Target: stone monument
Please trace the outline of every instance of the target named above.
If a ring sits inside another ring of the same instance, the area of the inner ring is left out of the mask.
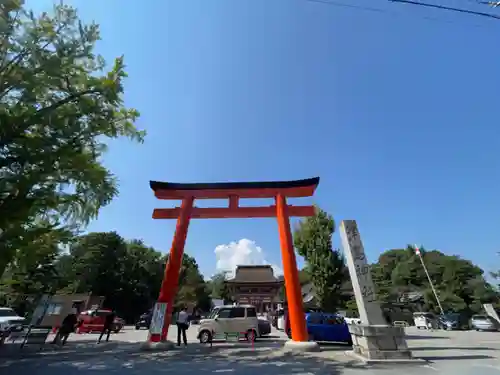
[[[494,319],[495,320],[500,323],[500,319],[497,313],[492,304],[483,304],[484,310],[486,311],[487,315]]]
[[[350,324],[349,328],[353,343],[353,350],[351,354],[365,361],[413,361],[411,353],[408,349],[406,342],[404,328],[388,325],[384,318],[381,307],[377,301],[370,268],[366,258],[364,249],[355,220],[343,220],[340,227],[340,234],[345,255],[360,316],[361,324]]]

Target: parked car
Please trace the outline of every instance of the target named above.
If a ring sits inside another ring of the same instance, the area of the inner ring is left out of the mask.
[[[361,324],[361,319],[359,318],[354,318],[344,317],[345,322],[348,324]]]
[[[498,331],[500,327],[500,325],[498,321],[497,321],[493,318],[487,315],[474,315],[471,319],[471,327],[477,331]]]
[[[78,330],[79,333],[89,333],[97,331],[102,331],[103,327],[104,327],[105,317],[111,313],[111,310],[101,309],[96,310],[90,310],[80,313],[79,318],[80,324]],[[111,330],[116,333],[117,333],[122,329],[125,324],[124,320],[119,317],[115,317]]]
[[[202,317],[201,315],[196,313],[197,314],[191,314],[189,318],[189,323],[194,325],[198,325],[202,319]]]
[[[258,319],[258,325],[259,337],[266,336],[264,335],[269,335],[271,332],[271,324],[268,320],[264,319]]]
[[[141,315],[137,321],[135,325],[135,329],[139,331],[142,327],[143,328],[149,329],[151,323],[152,317],[152,310],[149,311]]]
[[[469,330],[469,322],[466,316],[462,314],[458,313],[447,313],[438,317],[438,328],[449,330]]]
[[[0,307],[0,332],[4,332],[21,331],[23,328],[23,324],[25,324],[25,318],[18,316],[13,309],[6,307]]]
[[[436,316],[432,313],[428,312],[415,312],[413,315],[414,319],[414,323],[417,328],[420,329],[437,329],[438,327],[438,320]]]
[[[345,320],[341,315],[328,313],[316,312],[305,313],[306,324],[309,340],[324,342],[341,342],[352,346],[352,339],[348,325]],[[292,333],[288,314],[285,315],[285,331],[290,339],[292,337]]]
[[[250,305],[227,305],[225,306],[219,306],[214,308],[207,319],[201,320],[198,329],[198,338],[201,343],[206,343],[211,342],[216,335],[221,335],[235,333],[244,333],[246,338],[250,341],[254,341],[259,335],[259,324],[255,307]]]

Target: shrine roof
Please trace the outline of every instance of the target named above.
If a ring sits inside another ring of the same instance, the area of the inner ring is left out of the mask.
[[[312,196],[319,183],[320,177],[316,177],[307,179],[286,181],[236,182],[208,183],[176,183],[168,182],[150,181],[150,187],[154,192],[156,197],[160,199],[178,199],[189,196],[193,196],[198,199],[220,199],[227,198],[231,196],[237,196],[241,198],[273,198],[278,194],[282,194],[287,197],[303,197]]]
[[[272,266],[268,265],[252,265],[250,266],[238,266],[235,273],[235,277],[225,281],[233,284],[243,283],[241,284],[280,284],[284,282],[277,279],[274,275],[273,271]]]
[[[230,279],[225,281],[226,283],[237,284],[258,284],[262,285],[267,284],[282,284],[285,282],[274,278],[276,279],[270,280],[244,280],[233,278],[235,279]]]

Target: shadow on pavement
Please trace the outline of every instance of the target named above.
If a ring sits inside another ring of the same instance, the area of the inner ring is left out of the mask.
[[[479,346],[477,347],[462,347],[456,346],[454,347],[415,347],[411,348],[412,350],[417,351],[432,351],[437,350],[435,351],[455,350],[476,351],[496,351],[500,350],[496,348],[484,347]]]
[[[229,344],[217,344],[212,347],[199,344],[192,344],[186,348],[182,347],[176,350],[161,352],[139,352],[137,344],[120,344],[114,345],[110,343],[91,350],[83,350],[71,352],[53,352],[57,355],[38,355],[34,358],[22,358],[6,364],[0,364],[0,374],[14,374],[15,372],[32,375],[82,375],[91,374],[99,371],[111,375],[143,375],[158,372],[175,374],[188,373],[195,373],[199,375],[207,375],[216,372],[232,372],[243,375],[257,372],[261,375],[289,375],[301,373],[339,374],[347,367],[363,369],[356,361],[339,363],[326,358],[322,358],[286,353],[264,343],[260,344],[256,343],[254,348],[245,343]]]
[[[405,335],[405,337],[407,340],[411,340],[436,339],[450,339],[450,337],[444,336],[440,336],[414,335]]]
[[[322,352],[332,352],[336,351],[343,352],[350,350],[352,350],[352,346],[350,345],[345,344],[341,343],[319,342],[320,347]]]
[[[9,343],[0,346],[0,358],[18,358],[38,356],[41,357],[45,356],[64,355],[70,353],[81,354],[101,352],[108,349],[119,347],[123,349],[137,347],[137,344],[120,342],[116,341],[104,342],[97,344],[97,338],[89,338],[87,339],[81,339],[77,341],[69,341],[63,346],[54,345],[49,340],[41,347],[37,344],[27,344],[24,348],[20,349],[21,342]]]
[[[456,356],[417,356],[417,359],[418,358],[433,362],[446,360],[450,361],[453,360],[473,360],[488,359],[492,359],[496,358],[491,356],[485,355],[460,355]]]

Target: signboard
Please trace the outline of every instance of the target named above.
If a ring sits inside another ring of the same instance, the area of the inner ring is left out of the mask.
[[[162,332],[163,327],[164,323],[165,315],[167,311],[167,303],[163,303],[157,302],[154,307],[152,318],[150,326],[149,333],[152,335],[160,335]]]
[[[51,296],[47,295],[43,295],[40,299],[31,319],[30,325],[35,326],[37,326],[41,324],[45,315],[47,311],[48,306],[51,300]]]

